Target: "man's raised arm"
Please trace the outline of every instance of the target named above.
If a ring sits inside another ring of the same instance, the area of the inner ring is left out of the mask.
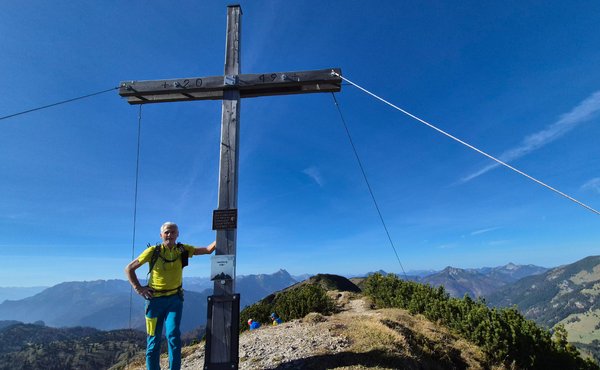
[[[214,241],[206,247],[195,247],[194,254],[194,255],[211,254],[216,248],[216,241]]]

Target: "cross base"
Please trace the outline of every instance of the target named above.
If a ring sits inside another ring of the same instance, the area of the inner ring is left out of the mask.
[[[238,369],[239,361],[239,323],[240,301],[240,294],[227,295],[209,296],[208,301],[205,355],[204,370],[233,370]],[[213,325],[218,325],[218,323],[225,325],[230,324],[228,328],[219,328],[222,330],[214,330]],[[213,320],[213,316],[219,315],[228,315],[224,320]],[[230,349],[230,353],[221,353],[226,348]],[[225,338],[220,335],[224,332],[226,333]],[[223,345],[225,340],[230,343]]]

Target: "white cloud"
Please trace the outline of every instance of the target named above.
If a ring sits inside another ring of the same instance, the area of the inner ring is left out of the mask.
[[[499,227],[491,227],[493,228],[489,228],[477,230],[470,233],[471,236],[473,236],[486,233],[492,231],[499,229]]]
[[[508,163],[542,147],[549,143],[558,139],[582,123],[590,119],[600,111],[600,91],[597,91],[584,100],[568,113],[564,114],[555,122],[543,130],[526,137],[519,146],[510,149],[501,154],[498,158],[502,161]],[[459,180],[459,183],[465,183],[501,165],[497,163],[493,163]]]
[[[458,246],[457,243],[445,243],[447,244],[442,244],[437,247],[439,249],[449,249],[456,248]]]
[[[323,180],[319,170],[314,166],[312,166],[303,170],[302,172],[313,180],[321,187],[323,186]]]
[[[600,177],[598,178],[594,178],[590,180],[583,185],[582,185],[581,189],[587,191],[592,191],[600,194]]]

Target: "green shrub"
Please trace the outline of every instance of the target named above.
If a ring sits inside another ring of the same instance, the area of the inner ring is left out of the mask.
[[[332,300],[328,297],[325,290],[318,285],[304,284],[297,288],[287,291],[279,296],[276,296],[274,304],[274,312],[277,312],[284,321],[301,318],[312,312],[316,312],[327,315],[331,314],[334,307]]]
[[[329,315],[333,311],[334,303],[327,295],[325,289],[317,285],[308,284],[304,284],[277,294],[272,298],[266,299],[255,304],[247,307],[240,313],[240,331],[248,330],[247,319],[252,319],[261,323],[261,324],[270,323],[270,313],[275,312],[284,321],[302,318],[313,311],[325,315]]]
[[[393,307],[405,309],[414,314],[421,314],[435,322],[439,322],[453,330],[466,339],[481,347],[491,364],[502,364],[509,367],[514,363],[518,368],[537,369],[600,369],[591,360],[583,360],[573,346],[566,344],[566,330],[559,328],[559,333],[554,341],[549,331],[524,318],[515,308],[500,309],[487,307],[484,300],[475,301],[466,296],[462,299],[450,298],[442,287],[434,288],[430,286],[402,280],[394,275],[373,274],[365,281],[363,290],[378,307]]]

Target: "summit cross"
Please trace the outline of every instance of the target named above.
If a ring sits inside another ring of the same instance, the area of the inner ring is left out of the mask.
[[[253,74],[241,74],[240,61],[241,19],[242,11],[239,5],[227,6],[227,26],[224,76],[193,77],[163,80],[127,81],[120,83],[119,94],[126,99],[129,104],[141,104],[201,100],[222,100],[221,135],[218,194],[218,205],[213,214],[213,227],[216,231],[216,255],[232,256],[234,273],[235,265],[237,226],[237,199],[239,148],[240,98],[324,92],[337,92],[341,90],[341,70],[337,68],[318,70]],[[235,272],[231,279],[215,280],[213,295],[208,298],[206,346],[204,369],[237,369],[239,362],[238,348],[239,316],[239,294],[235,294]]]

